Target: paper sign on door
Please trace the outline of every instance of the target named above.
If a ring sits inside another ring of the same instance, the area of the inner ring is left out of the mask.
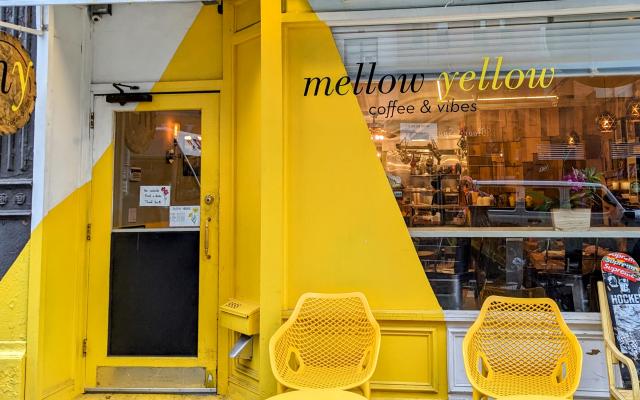
[[[198,227],[200,224],[200,206],[170,206],[170,227]]]
[[[140,201],[139,205],[142,207],[148,207],[152,206],[159,207],[165,207],[170,205],[170,197],[171,187],[167,185],[168,186],[140,186]]]

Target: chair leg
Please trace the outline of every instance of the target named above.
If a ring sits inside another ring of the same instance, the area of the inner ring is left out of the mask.
[[[473,388],[472,395],[472,399],[475,400],[482,400],[484,396],[481,395],[481,393],[474,389]]]
[[[279,382],[277,382],[277,393],[280,394],[285,392],[286,387]]]
[[[361,387],[364,397],[366,397],[368,399],[372,398],[371,397],[371,393],[370,382],[368,381],[361,386]]]

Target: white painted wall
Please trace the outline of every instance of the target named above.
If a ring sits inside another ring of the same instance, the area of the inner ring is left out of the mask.
[[[46,213],[81,185],[88,181],[90,170],[90,164],[88,132],[88,121],[91,101],[90,92],[90,67],[91,63],[89,22],[85,6],[56,6],[47,8],[49,30],[39,39],[36,77],[37,87],[36,122],[34,150],[34,196],[32,229],[38,225]]]
[[[163,73],[203,5],[199,2],[175,4],[114,4],[111,16],[104,16],[100,22],[91,22],[91,29],[93,65],[92,72],[93,93],[107,93],[116,91],[110,84],[115,83],[135,83],[143,91],[150,91],[154,83],[160,80]],[[93,163],[97,161],[112,142],[112,112],[117,111],[134,110],[137,104],[131,103],[124,106],[106,104],[103,97],[98,97],[94,99],[95,125],[92,153]]]
[[[45,8],[45,21],[50,28],[38,39],[37,86],[37,101],[35,114],[34,184],[32,230],[36,227],[48,212],[76,189],[90,180],[91,167],[109,145],[109,141],[99,140],[95,147],[91,142],[89,134],[89,117],[94,99],[91,92],[91,83],[108,85],[98,85],[111,93],[114,89],[109,84],[116,82],[144,82],[140,89],[150,90],[153,82],[158,81],[202,6],[200,2],[175,4],[117,4],[113,6],[113,14],[96,23],[90,20],[85,6],[54,6]],[[110,115],[96,115],[96,118],[110,118]]]
[[[133,82],[154,82],[158,81],[202,6],[200,2],[174,4],[114,4],[112,16],[104,16],[101,21],[92,24],[93,54],[94,61],[92,79],[94,83]]]

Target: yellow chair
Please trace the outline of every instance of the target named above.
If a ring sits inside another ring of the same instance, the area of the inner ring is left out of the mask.
[[[474,400],[484,398],[546,398],[571,399],[578,386],[581,374],[582,352],[578,340],[566,325],[556,304],[548,298],[527,299],[491,296],[485,300],[478,318],[466,334],[463,343],[463,354],[466,373],[472,385]]]
[[[308,293],[301,296],[291,317],[279,328],[270,341],[270,359],[273,372],[278,382],[278,393],[283,392],[286,388],[299,390],[306,389],[336,389],[345,390],[360,387],[365,397],[370,398],[370,388],[369,381],[375,369],[380,345],[380,328],[373,316],[365,296],[361,293],[327,294]]]
[[[611,319],[608,302],[603,282],[598,282],[598,293],[603,334],[605,346],[605,352],[609,381],[609,387],[611,398],[619,400],[640,400],[640,388],[637,370],[633,361],[622,353],[616,346],[614,333],[612,327]],[[615,365],[620,363],[624,364],[628,370],[632,383],[632,390],[619,389],[616,384]]]

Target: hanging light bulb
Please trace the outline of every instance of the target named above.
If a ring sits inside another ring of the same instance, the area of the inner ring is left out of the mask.
[[[380,142],[383,141],[386,137],[387,132],[384,128],[382,124],[376,122],[376,115],[374,115],[373,120],[371,124],[369,124],[369,129],[372,141]]]
[[[632,122],[636,122],[640,121],[640,99],[636,98],[633,98],[629,103],[627,107],[627,116],[628,120]]]
[[[614,132],[617,125],[617,119],[615,115],[607,111],[602,112],[596,119],[596,123],[601,133],[607,133]],[[605,86],[605,95],[604,102],[605,110],[607,107],[607,101],[608,97],[607,94],[606,77],[603,77],[603,82],[605,83],[604,88]]]
[[[617,125],[617,119],[615,115],[609,112],[602,112],[596,119],[597,126],[601,133],[605,133],[612,132],[616,129]]]

